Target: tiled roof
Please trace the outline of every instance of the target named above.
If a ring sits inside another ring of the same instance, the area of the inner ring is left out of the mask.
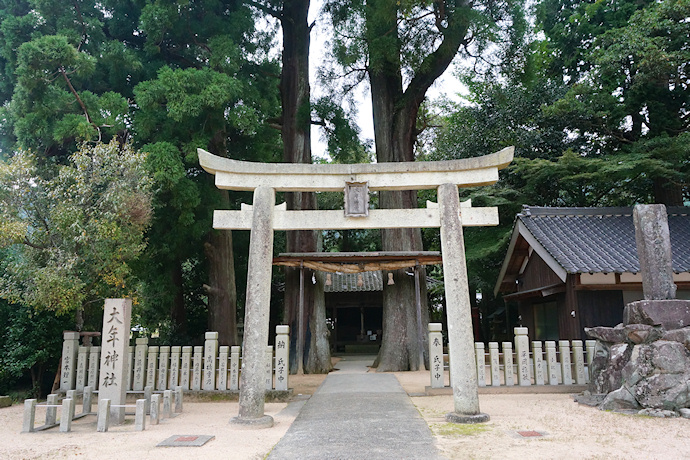
[[[382,271],[365,271],[367,272],[355,273],[331,273],[331,285],[324,286],[324,292],[345,292],[368,291],[383,291]],[[358,276],[361,275],[363,284],[362,286],[358,286]]]
[[[639,272],[640,267],[637,255],[634,226],[632,218],[632,208],[546,208],[525,206],[517,218],[555,260],[569,273],[590,273],[603,272],[610,273]],[[668,219],[672,249],[673,269],[676,273],[690,272],[690,207],[670,207]]]

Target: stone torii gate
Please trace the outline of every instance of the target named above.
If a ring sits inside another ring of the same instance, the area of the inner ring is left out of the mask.
[[[253,206],[243,205],[240,211],[218,210],[214,211],[213,228],[227,230],[251,230],[246,295],[243,357],[238,416],[231,419],[231,423],[257,427],[273,426],[273,418],[264,414],[265,381],[263,364],[266,344],[268,340],[274,230],[376,229],[389,228],[440,228],[447,310],[451,381],[453,386],[454,410],[445,417],[449,422],[476,423],[488,420],[489,416],[479,410],[471,315],[462,226],[489,226],[498,224],[498,209],[494,207],[476,208],[459,205],[458,186],[466,187],[492,184],[498,181],[498,170],[506,167],[513,159],[514,148],[510,147],[498,152],[480,157],[448,161],[363,164],[288,164],[242,162],[220,157],[198,148],[199,162],[206,171],[215,175],[216,186],[221,189],[253,191]],[[275,191],[299,192],[336,191],[344,192],[345,202],[344,211],[324,210],[288,211],[285,204],[275,205]],[[437,188],[438,203],[428,203],[427,208],[405,209],[369,209],[369,192],[384,190],[416,190]]]

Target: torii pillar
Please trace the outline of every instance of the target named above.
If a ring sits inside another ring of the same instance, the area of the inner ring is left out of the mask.
[[[479,411],[477,382],[469,295],[462,226],[498,225],[498,208],[472,208],[470,203],[459,204],[458,186],[473,186],[494,184],[498,179],[498,170],[506,167],[513,160],[513,147],[498,152],[480,157],[436,162],[359,164],[351,165],[273,164],[250,163],[221,158],[199,149],[198,153],[201,166],[216,177],[216,186],[221,189],[254,191],[253,207],[243,205],[240,211],[215,210],[213,225],[215,229],[236,230],[251,230],[245,317],[243,360],[238,416],[231,419],[231,423],[254,427],[271,427],[274,419],[264,413],[265,390],[263,360],[269,331],[270,289],[272,266],[273,232],[277,230],[373,229],[392,228],[441,228],[441,237],[449,330],[449,344],[454,403],[454,410],[445,417],[448,421],[458,423],[477,423],[487,421],[490,416]],[[284,204],[275,207],[275,191],[345,191],[345,211],[287,211]],[[426,209],[367,209],[368,190],[416,190],[438,189],[438,204],[428,203]]]

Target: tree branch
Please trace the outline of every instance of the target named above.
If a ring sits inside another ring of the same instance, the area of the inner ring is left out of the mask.
[[[97,131],[99,136],[99,142],[101,139],[101,132],[100,128],[93,122],[91,118],[87,108],[75,89],[72,84],[64,68],[65,67],[60,67],[59,71],[62,75],[70,91],[73,95],[82,109],[88,123],[92,125]]]

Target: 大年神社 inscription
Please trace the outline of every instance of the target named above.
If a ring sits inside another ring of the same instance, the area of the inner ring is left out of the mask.
[[[113,407],[125,404],[128,366],[127,358],[129,349],[129,340],[131,320],[131,312],[132,304],[131,299],[106,299],[105,302],[102,335],[100,371],[99,400],[108,398],[111,402],[111,423],[117,424],[124,423],[125,407]]]

